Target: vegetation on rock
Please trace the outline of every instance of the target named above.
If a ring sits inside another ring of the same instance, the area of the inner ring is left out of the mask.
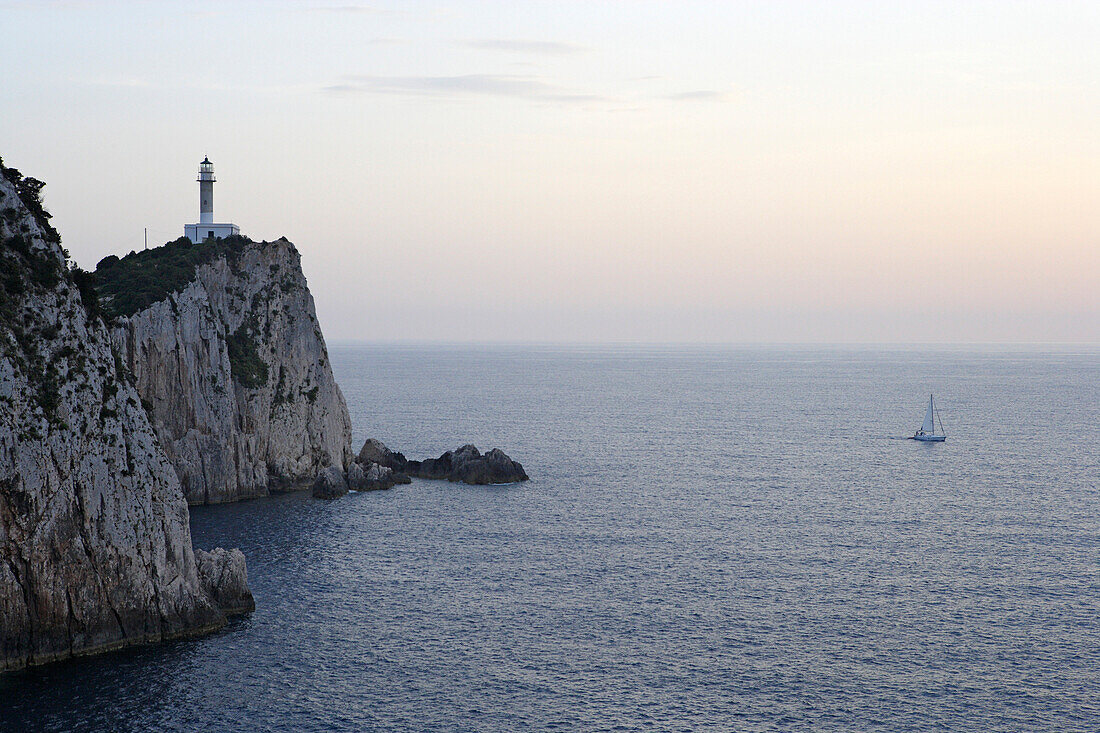
[[[222,239],[210,240],[195,244],[184,236],[157,248],[130,253],[122,258],[111,255],[97,263],[95,286],[99,294],[101,306],[108,317],[113,318],[131,315],[167,298],[172,293],[181,290],[194,280],[196,268],[224,256],[232,268],[241,253],[252,241],[240,235]]]
[[[58,422],[56,412],[61,399],[60,388],[69,377],[68,361],[71,356],[65,349],[56,350],[54,342],[59,332],[59,324],[28,307],[27,303],[51,289],[72,286],[79,292],[85,309],[92,318],[98,314],[98,306],[89,281],[90,275],[78,268],[67,269],[67,252],[59,247],[55,249],[34,243],[38,236],[26,218],[28,212],[44,235],[39,241],[60,244],[60,237],[49,223],[50,215],[44,208],[41,199],[42,181],[22,175],[17,169],[5,167],[0,158],[0,174],[13,186],[18,201],[1,199],[6,195],[0,190],[0,350],[33,386],[36,403],[51,424]],[[82,365],[72,373],[79,376]]]
[[[251,331],[250,324],[246,322],[239,327],[234,333],[227,337],[227,344],[232,376],[238,383],[247,388],[257,388],[266,384],[268,377],[268,366],[259,355],[257,345]]]
[[[239,552],[194,552],[180,483],[139,403],[139,396],[98,312],[93,275],[72,267],[41,203],[42,182],[0,165],[0,452],[5,456],[0,475],[0,672],[138,643],[203,633],[224,625],[227,614],[250,610],[244,558]]]
[[[61,240],[59,233],[48,221],[53,217],[44,208],[41,198],[41,190],[46,183],[32,177],[24,177],[17,169],[5,167],[1,158],[0,161],[0,170],[5,178],[12,183],[22,203],[30,212],[45,234],[47,240],[59,244]],[[15,212],[14,208],[9,207],[4,210],[5,216],[12,216]],[[13,214],[8,214],[9,209]]]

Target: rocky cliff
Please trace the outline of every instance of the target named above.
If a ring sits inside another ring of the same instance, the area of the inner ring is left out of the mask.
[[[103,306],[112,318],[112,338],[126,368],[133,372],[137,388],[190,503],[217,503],[264,495],[270,491],[309,485],[320,470],[332,465],[343,467],[352,460],[350,421],[344,399],[333,377],[313,301],[300,266],[300,255],[290,241],[253,242],[242,236],[196,244],[182,238],[157,249],[104,259],[95,270]]]
[[[0,164],[0,602],[0,671],[130,644],[204,632],[224,625],[227,611],[245,610],[253,605],[245,583],[244,557],[238,552],[201,553],[201,564],[192,549],[185,496],[121,361],[112,350],[111,336],[98,314],[97,298],[87,273],[67,268],[66,255],[39,199],[40,183]]]

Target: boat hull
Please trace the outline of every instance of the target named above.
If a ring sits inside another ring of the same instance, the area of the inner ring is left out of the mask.
[[[913,435],[911,439],[922,442],[943,442],[946,440],[946,436],[942,435]]]

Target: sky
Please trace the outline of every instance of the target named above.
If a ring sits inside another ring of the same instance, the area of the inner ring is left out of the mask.
[[[414,2],[68,2],[0,0],[0,153],[5,163],[47,182],[43,197],[74,260],[89,269],[105,255],[124,253],[177,238],[198,217],[197,164],[207,154],[216,166],[215,220],[235,222],[253,240],[286,237],[297,244],[328,341],[569,342],[807,342],[811,343],[1100,342],[1100,4],[1089,2]]]

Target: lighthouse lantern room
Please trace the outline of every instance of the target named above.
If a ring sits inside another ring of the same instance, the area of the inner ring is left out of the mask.
[[[197,243],[213,238],[221,238],[240,234],[239,227],[231,223],[215,223],[213,216],[213,187],[215,180],[213,163],[206,156],[199,165],[198,179],[200,198],[200,215],[198,223],[185,225],[185,234],[192,242]]]

